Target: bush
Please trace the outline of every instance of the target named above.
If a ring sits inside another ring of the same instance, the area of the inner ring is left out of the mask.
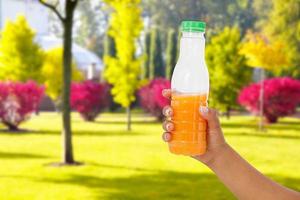
[[[25,83],[17,82],[10,82],[0,83],[0,118],[2,123],[6,126],[12,131],[17,131],[19,124],[30,118],[30,116],[33,112],[37,111],[39,104],[44,94],[44,87],[39,85],[32,81],[29,81]]]
[[[91,81],[84,81],[86,82],[78,83],[72,83],[71,90],[71,107],[80,113],[84,120],[89,121],[94,121],[95,119],[102,110],[108,106],[109,102],[109,85],[105,83],[98,83]]]
[[[163,97],[161,93],[163,89],[171,88],[170,87],[170,81],[166,79],[162,78],[157,78],[153,80],[148,84],[142,87],[138,92],[139,99],[141,106],[145,111],[150,113],[159,119],[162,119],[163,115],[162,116],[162,111],[163,107],[170,104],[170,101],[164,97]]]
[[[266,118],[268,122],[273,123],[277,122],[278,118],[289,115],[294,113],[297,106],[300,102],[300,81],[285,77],[286,78],[276,78],[268,79],[264,81],[264,106],[263,113]],[[248,110],[254,113],[259,113],[259,103],[260,83],[254,83],[243,89],[240,93],[238,100],[238,102]]]

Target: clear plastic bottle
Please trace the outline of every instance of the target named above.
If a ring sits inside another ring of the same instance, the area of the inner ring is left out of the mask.
[[[207,126],[206,122],[199,113],[200,106],[207,106],[207,102],[209,90],[209,76],[205,61],[205,41],[204,34],[206,25],[204,22],[196,21],[183,21],[181,25],[182,36],[180,42],[180,53],[179,58],[174,70],[171,81],[171,87],[172,91],[171,104],[174,113],[172,119],[174,126],[174,131],[172,131],[172,139],[169,143],[169,148],[172,153],[187,155],[200,155],[205,153],[207,144],[206,143],[206,132]]]

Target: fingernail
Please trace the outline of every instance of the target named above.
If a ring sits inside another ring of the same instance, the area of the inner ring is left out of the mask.
[[[201,114],[206,115],[208,112],[208,108],[204,106],[200,106],[199,110]]]
[[[165,94],[166,93],[166,89],[163,89],[162,92],[162,94]]]
[[[170,117],[171,113],[171,109],[167,109],[167,115],[169,115]]]
[[[170,135],[168,134],[163,134],[163,139],[164,141],[168,141],[170,139]]]
[[[166,127],[168,131],[169,129],[169,132],[172,128],[172,124],[167,124]]]

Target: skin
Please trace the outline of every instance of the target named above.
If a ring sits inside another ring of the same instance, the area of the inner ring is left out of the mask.
[[[200,107],[199,111],[203,118],[207,120],[208,127],[207,134],[207,152],[202,155],[192,157],[201,162],[210,168],[226,186],[238,199],[245,200],[288,200],[300,200],[300,193],[297,192],[283,186],[266,177],[252,166],[237,153],[225,140],[219,120],[217,111],[216,110],[204,107]],[[162,137],[165,142],[170,142],[172,139],[172,135],[171,131],[174,129],[174,125],[171,121],[173,113],[171,106],[167,106],[163,109],[163,113],[166,119],[163,123],[163,127],[166,132],[164,132]],[[162,95],[167,98],[171,97],[171,90],[163,90]]]

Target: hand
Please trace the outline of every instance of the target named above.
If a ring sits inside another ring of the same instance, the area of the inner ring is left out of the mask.
[[[228,146],[224,138],[218,117],[217,111],[213,109],[211,109],[204,107],[200,107],[199,111],[202,117],[207,120],[208,129],[207,130],[207,150],[205,154],[201,155],[194,156],[192,157],[202,162],[207,165],[213,161],[218,155],[221,151],[225,150]],[[170,142],[172,139],[172,134],[171,132],[174,128],[174,124],[169,120],[168,119],[172,118],[173,112],[172,108],[170,106],[166,106],[163,110],[163,113],[166,118],[166,119],[163,123],[163,128],[167,132],[163,133],[163,140],[166,142]],[[171,98],[171,90],[167,89],[162,91],[162,95],[167,98]]]

